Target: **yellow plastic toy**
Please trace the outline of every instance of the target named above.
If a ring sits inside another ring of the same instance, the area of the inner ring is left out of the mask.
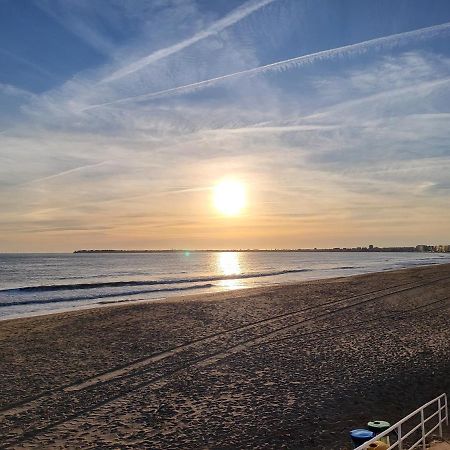
[[[380,441],[375,441],[375,442],[368,445],[367,449],[374,450],[386,450],[390,447],[389,446],[387,443]]]

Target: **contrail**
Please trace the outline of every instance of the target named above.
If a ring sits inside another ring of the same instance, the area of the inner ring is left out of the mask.
[[[97,163],[80,166],[70,169],[44,177],[32,180],[26,183],[24,183],[24,185],[28,185],[43,182],[41,181],[46,181],[61,177],[66,175],[78,172],[83,170],[92,168],[104,165],[109,163],[109,161],[102,161]]]
[[[204,30],[183,41],[163,49],[158,50],[151,54],[123,68],[118,70],[103,80],[103,82],[107,82],[116,80],[133,73],[156,61],[178,52],[194,44],[199,41],[204,39],[225,29],[238,22],[254,12],[260,9],[266,5],[276,0],[260,0],[258,1],[250,1],[237,8],[223,18],[217,21]]]
[[[418,41],[430,39],[442,34],[446,34],[450,32],[450,22],[433,26],[373,39],[361,42],[288,59],[265,65],[205,80],[172,88],[149,93],[124,98],[100,104],[88,106],[82,110],[86,110],[133,101],[142,101],[165,96],[170,95],[190,92],[216,84],[230,79],[274,71],[283,71],[295,67],[300,67],[318,61],[347,55],[362,54],[370,49],[385,48],[391,48],[407,43],[412,40],[418,40]]]

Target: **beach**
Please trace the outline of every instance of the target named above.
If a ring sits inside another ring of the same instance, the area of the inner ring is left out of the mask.
[[[136,304],[125,304],[4,321],[0,322],[0,370],[2,382],[0,397],[0,447],[52,449],[73,448],[117,449],[276,448],[315,450],[350,448],[348,431],[376,418],[393,423],[422,404],[443,392],[450,393],[450,263],[408,269],[209,294],[198,294]]]

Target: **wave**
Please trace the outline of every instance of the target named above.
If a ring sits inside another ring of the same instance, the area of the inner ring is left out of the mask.
[[[47,304],[64,302],[99,299],[115,297],[119,297],[151,293],[157,293],[181,291],[213,287],[214,285],[210,283],[206,284],[183,287],[171,288],[149,289],[134,291],[130,291],[118,293],[109,293],[98,295],[84,296],[70,297],[66,298],[46,299],[21,300],[5,303],[0,303],[0,308],[5,307],[21,305],[40,304]],[[116,303],[114,302],[97,302],[100,303]]]
[[[313,269],[290,269],[275,271],[239,274],[184,278],[167,279],[159,280],[141,280],[115,281],[92,283],[60,284],[52,285],[29,286],[25,287],[4,289],[0,290],[0,293],[29,292],[46,292],[89,289],[116,287],[145,286],[161,285],[176,284],[230,280],[252,278],[273,276],[293,273],[297,273],[310,271]]]

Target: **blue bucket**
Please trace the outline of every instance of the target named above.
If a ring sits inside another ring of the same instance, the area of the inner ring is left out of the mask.
[[[375,437],[375,433],[366,429],[355,429],[350,431],[350,436],[355,448]]]

